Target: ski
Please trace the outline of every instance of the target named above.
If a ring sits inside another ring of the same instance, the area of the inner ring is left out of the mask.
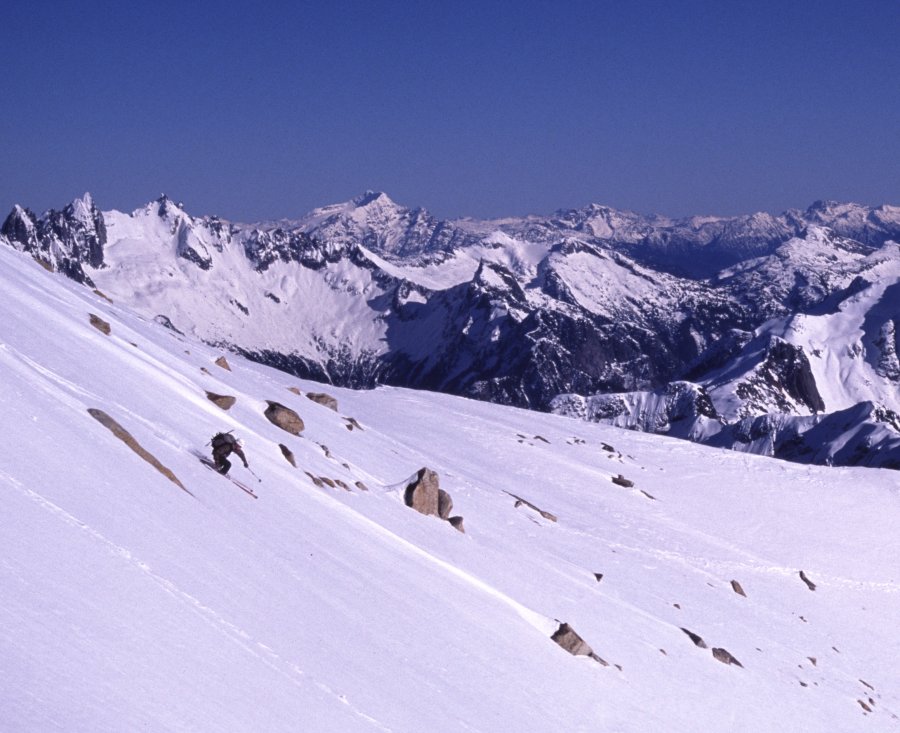
[[[216,468],[214,463],[205,457],[200,457],[200,461],[203,465],[224,478],[227,479],[236,486],[254,498],[259,499],[258,495],[253,490],[237,480],[226,474],[221,474]]]

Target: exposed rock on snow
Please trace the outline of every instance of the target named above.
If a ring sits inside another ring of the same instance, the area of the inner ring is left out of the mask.
[[[571,627],[568,623],[562,623],[550,638],[556,643],[571,654],[577,656],[587,656],[592,653],[592,649]]]
[[[220,356],[215,360],[215,364],[222,368],[231,372],[231,368],[225,356]]]
[[[265,417],[272,423],[282,429],[294,435],[300,435],[304,429],[304,423],[296,411],[281,404],[275,401],[267,400],[268,406],[264,413]]]
[[[285,445],[279,443],[279,447],[282,453],[285,458],[291,465],[295,467],[297,466],[296,459],[292,451]]]
[[[697,647],[705,649],[708,648],[706,643],[701,636],[687,629],[682,627],[681,629],[690,639]]]
[[[516,501],[513,507],[517,508],[523,505],[538,513],[544,518],[554,522],[558,521],[556,516],[551,513],[541,509],[529,501],[509,492],[504,492],[512,496]]]
[[[0,228],[0,232],[12,246],[27,252],[37,259],[80,283],[93,287],[94,283],[84,270],[85,266],[96,270],[104,267],[104,249],[107,243],[107,234],[104,216],[95,206],[89,193],[80,199],[76,199],[61,211],[51,210],[39,218],[31,211],[16,206]]]
[[[626,478],[621,474],[616,475],[611,478],[612,482],[618,485],[626,488],[630,488],[634,486],[634,482],[631,480]]]
[[[439,496],[440,492],[438,475],[428,467],[423,467],[417,473],[414,478],[406,487],[404,494],[404,500],[406,505],[425,515],[439,515]]]
[[[106,335],[110,335],[111,331],[111,328],[109,323],[98,316],[94,314],[90,314],[90,324],[100,331]]]
[[[824,412],[826,407],[817,387],[810,363],[802,347],[793,345],[777,337],[773,337],[765,353],[764,359],[753,375],[736,385],[736,395],[746,402],[740,413],[742,417],[759,414],[774,404],[781,413],[796,413],[800,408],[812,413]]]
[[[207,398],[223,410],[229,410],[236,402],[236,396],[221,395],[208,391],[206,393]]]
[[[712,656],[719,661],[731,665],[735,665],[743,668],[743,665],[729,652],[723,648],[712,648]]]
[[[574,656],[588,656],[604,666],[609,666],[607,662],[597,655],[578,633],[567,623],[562,623],[550,638],[565,650]]]
[[[807,586],[811,591],[816,591],[816,584],[811,581],[802,570],[798,572],[801,579]]]
[[[886,379],[896,382],[900,381],[900,360],[897,353],[897,340],[895,323],[893,319],[888,319],[880,328],[879,337],[874,344],[880,349],[876,371]]]
[[[449,517],[453,504],[451,495],[439,487],[439,474],[424,466],[407,485],[404,492],[404,501],[406,505],[425,515],[434,515],[448,522],[455,528],[464,533],[463,518],[459,516]]]
[[[448,493],[442,489],[438,489],[438,514],[441,519],[448,520],[453,507],[452,499]]]
[[[742,596],[746,597],[746,594],[740,583],[736,580],[731,580],[731,586],[735,593]]]
[[[158,323],[164,327],[170,330],[179,335],[184,336],[184,333],[175,326],[172,322],[169,317],[159,314],[154,317],[154,321]]]
[[[306,393],[307,398],[313,401],[337,412],[338,410],[338,401],[333,397],[325,393],[311,392]]]
[[[120,440],[145,461],[184,491],[190,493],[170,469],[165,466],[154,456],[139,444],[133,436],[113,418],[103,411],[95,408],[89,408],[88,411],[90,415],[108,429]]]

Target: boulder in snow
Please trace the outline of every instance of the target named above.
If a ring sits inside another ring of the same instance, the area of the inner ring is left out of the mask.
[[[268,407],[265,411],[265,417],[271,422],[282,429],[294,435],[299,435],[304,429],[304,423],[298,414],[293,410],[274,401],[267,400]]]
[[[697,647],[705,649],[708,648],[706,643],[701,636],[683,627],[681,629],[691,640]]]
[[[283,444],[278,444],[282,454],[285,458],[292,466],[296,467],[296,462],[295,457],[293,453],[288,447]]]
[[[226,370],[231,371],[230,365],[228,364],[227,359],[223,356],[221,356],[215,360],[215,364],[222,368]]]
[[[723,648],[712,648],[712,654],[714,658],[723,663],[731,665],[735,665],[743,668],[743,665],[729,652]]]
[[[311,393],[313,392],[305,394],[307,398],[317,403],[327,407],[337,412],[338,410],[338,401],[333,397],[324,393]]]
[[[450,513],[452,510],[453,504],[452,499],[448,493],[442,489],[438,489],[438,514],[441,519],[449,520]]]
[[[94,314],[90,314],[90,324],[98,330],[106,335],[110,335],[111,331],[110,324],[96,315]]]
[[[609,664],[593,652],[592,648],[572,628],[568,623],[562,623],[550,638],[568,652],[575,656],[588,656],[605,666]]]
[[[430,515],[439,515],[439,497],[440,491],[438,474],[424,466],[417,473],[415,478],[406,487],[404,497],[405,504],[423,514]]]
[[[207,398],[223,410],[228,410],[236,403],[236,397],[232,396],[222,395],[207,391],[206,394]]]

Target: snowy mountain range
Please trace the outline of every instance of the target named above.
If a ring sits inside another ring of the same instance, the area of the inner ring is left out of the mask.
[[[41,216],[16,206],[0,230],[2,241],[174,330],[307,378],[358,389],[387,384],[445,392],[511,405],[564,412],[592,419],[800,461],[900,467],[900,377],[895,322],[900,310],[900,208],[818,202],[806,210],[735,217],[652,218],[595,205],[542,217],[440,221],[424,210],[401,207],[384,194],[369,192],[349,202],[320,208],[297,220],[247,225],[191,215],[165,196],[129,214],[99,210],[89,195]]]
[[[158,731],[474,732],[825,731],[895,731],[900,723],[897,620],[900,499],[894,471],[799,465],[551,414],[396,386],[357,391],[300,379],[206,343],[229,335],[281,344],[281,307],[319,328],[337,304],[348,311],[335,325],[353,335],[366,293],[397,318],[389,293],[423,309],[445,290],[409,284],[399,264],[360,246],[324,248],[302,230],[265,230],[190,219],[166,200],[130,216],[99,212],[86,200],[53,218],[16,217],[4,230],[31,243],[28,254],[0,246],[0,422],[5,438],[0,463],[3,516],[0,550],[0,729],[12,733]],[[772,326],[732,340],[743,357],[712,360],[723,384],[756,352],[791,385],[788,407],[799,412],[842,397],[838,387],[822,387],[816,365],[833,357],[828,341],[852,330],[865,302],[888,293],[892,259],[868,247],[859,254],[882,295],[860,285],[793,322],[797,340]],[[483,244],[481,258],[453,251],[408,268],[435,284],[447,267],[474,268],[459,288],[504,302],[519,281],[510,272],[537,265],[572,282],[579,256],[615,265],[620,254],[538,249]],[[237,461],[226,479],[201,463],[218,430],[243,438],[249,468]],[[677,386],[679,398],[710,413],[717,390]],[[741,406],[772,398],[767,380],[746,378],[755,391],[725,395]],[[632,264],[634,280],[671,278]],[[850,269],[856,255],[838,238],[839,258]],[[579,294],[608,285],[581,275]],[[47,271],[42,264],[104,289],[86,287]],[[205,326],[201,317],[224,309],[230,316]],[[384,289],[392,282],[407,283],[406,296]],[[803,360],[807,342],[823,350]],[[722,278],[753,277],[746,267]]]

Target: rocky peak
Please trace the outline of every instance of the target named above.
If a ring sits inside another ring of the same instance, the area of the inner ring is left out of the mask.
[[[498,296],[507,296],[519,301],[525,301],[526,297],[524,292],[515,277],[508,269],[497,263],[481,260],[472,280],[472,285]]]
[[[37,238],[37,216],[32,212],[16,204],[0,228],[0,234],[7,238],[12,245],[18,249],[30,250],[38,245]]]
[[[29,210],[16,205],[0,231],[14,247],[28,253],[53,268],[61,271],[78,282],[93,284],[83,269],[83,263],[95,268],[102,267],[107,234],[103,215],[95,206],[90,194],[86,194],[81,198],[76,199],[60,211],[50,210],[38,218]]]
[[[163,192],[152,204],[156,209],[157,214],[160,218],[167,219],[176,219],[182,217],[191,218],[185,211],[183,203],[179,202],[175,202]]]
[[[386,193],[369,190],[351,200],[356,208],[367,208],[371,206],[379,208],[399,208]]]

